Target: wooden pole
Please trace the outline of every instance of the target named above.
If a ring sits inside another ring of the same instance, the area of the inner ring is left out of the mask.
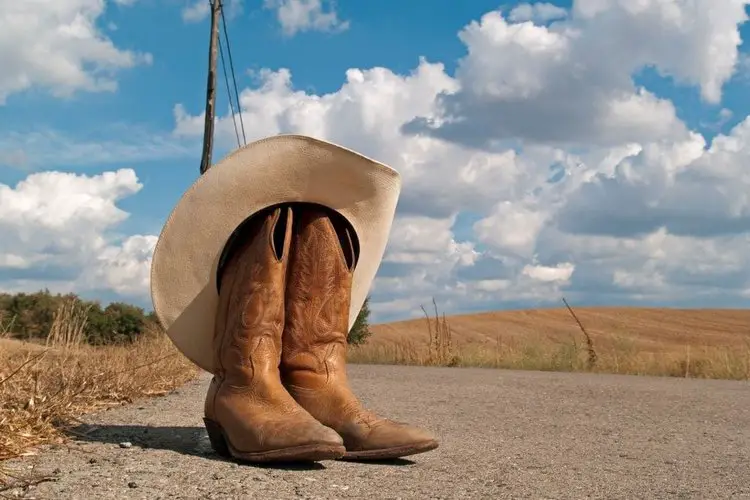
[[[203,147],[200,169],[201,176],[211,167],[214,132],[215,105],[216,89],[216,83],[217,53],[219,30],[219,18],[221,11],[221,0],[211,0],[211,17],[209,49],[209,61],[208,72],[204,130]]]

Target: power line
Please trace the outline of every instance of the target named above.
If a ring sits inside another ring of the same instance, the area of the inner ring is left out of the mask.
[[[229,84],[229,78],[227,72],[227,67],[225,63],[223,47],[219,39],[219,50],[224,77],[227,91],[229,99],[230,110],[231,114],[237,141],[239,147],[243,146],[240,140],[239,133],[237,123],[235,116],[235,110],[231,92]],[[239,109],[239,102],[238,107]]]
[[[242,134],[243,142],[246,146],[247,143],[242,112],[239,101],[239,94],[233,62],[231,47],[228,34],[227,25],[224,13],[223,5],[220,10],[220,15],[222,22],[225,41],[226,43],[227,53],[230,65],[230,70],[232,77],[235,93],[235,100],[236,100]]]

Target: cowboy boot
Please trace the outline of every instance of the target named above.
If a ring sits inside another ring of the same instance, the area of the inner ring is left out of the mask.
[[[346,451],[345,459],[390,459],[424,452],[437,448],[438,442],[432,435],[421,429],[379,417],[362,406],[348,384],[345,365],[352,279],[356,258],[351,231],[346,221],[339,219],[338,215],[316,207],[295,205],[294,211],[299,223],[295,225],[289,267],[288,285],[286,291],[286,321],[283,335],[281,372],[284,385],[297,402],[319,421],[342,435]]]
[[[231,244],[219,276],[219,299],[213,344],[215,372],[206,397],[204,420],[212,447],[220,455],[253,462],[289,461],[310,461],[339,458],[345,453],[342,440],[333,429],[325,427],[299,406],[281,384],[279,368],[284,317],[284,292],[291,235],[292,211],[287,207],[259,213],[237,232],[236,245]]]

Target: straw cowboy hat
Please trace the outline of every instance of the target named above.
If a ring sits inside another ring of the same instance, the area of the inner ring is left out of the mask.
[[[151,270],[151,294],[155,312],[171,340],[186,357],[206,371],[213,373],[212,339],[218,298],[217,283],[217,268],[225,244],[238,226],[255,213],[268,207],[287,202],[304,202],[320,204],[338,212],[351,224],[359,242],[360,254],[353,278],[349,324],[351,328],[363,304],[385,251],[401,187],[400,175],[390,167],[341,146],[303,135],[279,135],[254,142],[235,151],[207,171],[186,191],[170,215],[161,233],[154,252]]]

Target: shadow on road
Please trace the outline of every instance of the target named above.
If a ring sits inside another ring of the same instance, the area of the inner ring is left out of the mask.
[[[402,466],[413,465],[417,463],[414,461],[402,458],[396,458],[394,459],[381,459],[375,460],[353,459],[342,459],[342,461],[353,463],[369,465],[379,465],[398,466]]]
[[[66,430],[67,434],[77,441],[116,444],[127,443],[145,449],[155,449],[172,451],[185,455],[196,456],[219,461],[231,461],[241,465],[266,469],[299,470],[320,470],[326,468],[320,463],[290,463],[256,464],[226,459],[215,453],[210,445],[205,428],[192,426],[160,426],[128,425],[99,425],[81,424]]]

